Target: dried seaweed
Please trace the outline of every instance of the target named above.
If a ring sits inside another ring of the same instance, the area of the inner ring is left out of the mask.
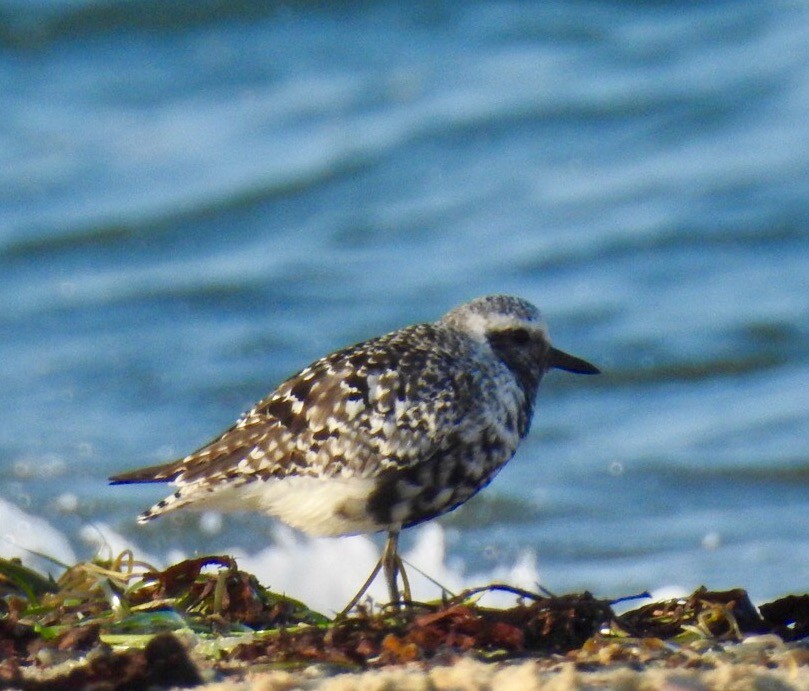
[[[743,634],[762,633],[770,630],[744,590],[709,591],[702,586],[689,597],[653,603],[624,614],[618,621],[620,627],[629,634],[639,637],[671,638],[695,636],[740,640]]]

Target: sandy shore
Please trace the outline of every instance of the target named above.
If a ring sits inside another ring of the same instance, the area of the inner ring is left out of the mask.
[[[205,688],[211,691],[276,691],[296,689],[384,691],[392,690],[425,691],[543,690],[560,691],[567,689],[582,690],[598,689],[684,691],[809,691],[809,639],[785,643],[778,635],[748,635],[741,642],[698,640],[682,645],[651,639],[591,639],[581,649],[562,655],[550,654],[499,662],[483,662],[468,654],[436,663],[417,662],[361,672],[340,673],[326,665],[313,665],[297,671],[264,670],[241,667],[240,671],[247,670],[238,682],[208,683]]]
[[[657,669],[635,670],[625,667],[587,671],[580,670],[571,662],[558,663],[551,669],[539,661],[526,661],[518,663],[483,663],[467,657],[452,665],[425,668],[415,664],[360,673],[352,673],[329,676],[321,669],[314,667],[298,672],[275,671],[250,673],[240,682],[211,683],[201,687],[209,691],[289,691],[293,689],[317,689],[321,691],[349,691],[355,689],[363,691],[434,691],[443,689],[457,691],[482,691],[489,689],[505,691],[617,689],[623,691],[715,691],[806,691],[809,687],[809,659],[800,664],[798,660],[771,669],[752,663],[722,663],[709,670],[681,669]]]

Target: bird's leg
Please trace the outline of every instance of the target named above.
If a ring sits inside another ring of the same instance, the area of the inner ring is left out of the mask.
[[[398,606],[401,602],[401,595],[398,588],[398,581],[399,575],[401,575],[404,591],[404,597],[405,601],[411,601],[411,595],[409,581],[405,572],[402,560],[398,553],[398,544],[399,530],[389,532],[381,560],[385,573],[391,604]]]
[[[411,598],[409,581],[405,572],[402,560],[398,553],[398,542],[399,530],[389,532],[382,554],[371,573],[357,593],[339,614],[338,618],[346,616],[356,605],[365,594],[380,570],[384,570],[391,603],[397,606],[401,603],[401,597],[398,588],[397,580],[401,573],[404,590],[404,599],[409,602]]]
[[[404,568],[404,563],[400,556],[397,554],[398,569],[401,576],[403,587],[403,597],[405,602],[409,602],[413,600],[412,599],[409,581],[406,572]]]
[[[398,604],[400,598],[397,583],[399,565],[397,549],[398,543],[398,531],[390,531],[381,558],[383,566],[391,604]]]

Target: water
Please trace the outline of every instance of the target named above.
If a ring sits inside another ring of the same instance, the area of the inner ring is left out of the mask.
[[[368,539],[306,541],[260,517],[176,516],[139,529],[133,516],[163,494],[157,487],[107,488],[108,474],[180,456],[207,441],[288,375],[330,350],[411,322],[431,320],[465,299],[491,292],[518,293],[542,306],[557,346],[597,363],[605,373],[593,379],[553,373],[544,381],[532,435],[490,488],[462,509],[404,540],[410,560],[453,587],[500,577],[561,592],[585,587],[605,597],[670,587],[747,587],[757,600],[805,590],[809,577],[809,136],[808,7],[794,2],[647,3],[592,2],[344,3],[338,9],[304,4],[4,1],[0,7],[0,384],[4,401],[0,438],[0,554],[40,548],[67,560],[91,555],[101,535],[113,549],[128,544],[158,562],[197,552],[234,551],[267,582],[335,610],[361,581],[376,552]]]

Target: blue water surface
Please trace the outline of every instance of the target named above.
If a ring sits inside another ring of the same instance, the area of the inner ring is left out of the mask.
[[[237,543],[256,550],[272,537],[265,517],[227,518],[220,535],[206,534],[195,519],[179,517],[166,529],[136,530],[133,516],[162,495],[162,488],[109,488],[104,479],[112,473],[186,454],[221,431],[281,380],[328,351],[415,321],[429,321],[470,297],[493,292],[517,293],[542,307],[557,346],[597,363],[605,373],[596,379],[553,373],[544,381],[533,431],[518,455],[486,492],[444,520],[452,556],[493,566],[531,549],[551,590],[587,588],[607,597],[670,584],[746,587],[759,599],[805,590],[809,581],[809,294],[809,6],[799,2],[630,3],[606,1],[363,3],[0,0],[0,391],[0,498],[57,524],[85,557],[91,552],[76,537],[81,527],[101,520],[153,550],[213,551]]]

